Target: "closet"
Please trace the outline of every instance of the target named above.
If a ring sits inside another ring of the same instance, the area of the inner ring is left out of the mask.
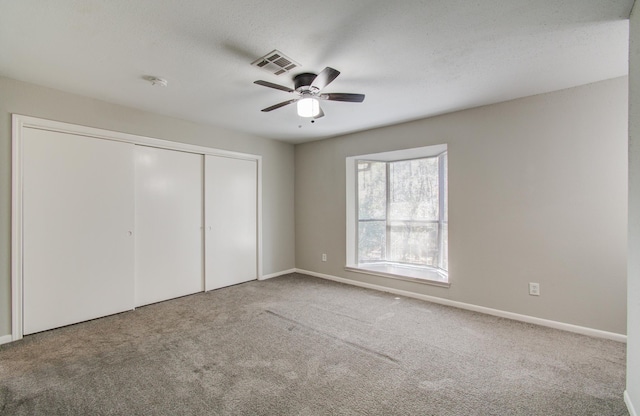
[[[28,334],[119,312],[133,308],[134,260],[134,214],[131,203],[134,197],[133,145],[114,141],[91,139],[81,136],[35,129],[26,129],[23,133],[23,257],[24,334]]]
[[[252,207],[256,206],[257,198],[256,187],[257,161],[209,156],[205,157],[206,237],[206,291],[255,279],[255,267],[257,256],[255,231],[257,227],[257,217]],[[218,233],[225,238],[214,238]]]
[[[20,116],[21,127],[13,139],[20,156],[13,167],[20,189],[13,195],[20,210],[16,223],[21,230],[13,241],[19,245],[13,282],[21,286],[14,293],[13,312],[21,317],[22,334],[29,334],[120,312],[155,302],[258,279],[259,243],[259,157],[92,129]]]
[[[168,299],[203,291],[203,155],[142,146],[135,146],[135,292],[136,296],[135,305],[140,306]]]

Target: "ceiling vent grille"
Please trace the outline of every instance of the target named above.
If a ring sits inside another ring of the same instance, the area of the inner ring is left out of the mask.
[[[251,63],[251,64],[278,76],[287,73],[301,65],[277,50],[273,50],[273,51],[258,59]]]

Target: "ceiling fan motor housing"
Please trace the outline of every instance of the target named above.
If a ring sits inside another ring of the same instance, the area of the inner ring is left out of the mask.
[[[302,92],[309,89],[309,87],[315,79],[317,75],[312,73],[304,73],[296,75],[293,79],[295,91]]]

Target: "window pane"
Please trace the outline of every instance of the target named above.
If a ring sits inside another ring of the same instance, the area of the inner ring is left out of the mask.
[[[386,237],[386,225],[385,221],[366,221],[362,222],[359,222],[358,263],[362,263],[374,261],[380,261],[385,259]]]
[[[358,161],[357,167],[358,171],[358,220],[369,219],[386,219],[386,162],[376,162]]]
[[[391,220],[438,220],[439,210],[439,202],[438,157],[432,157],[423,159],[395,162],[390,163],[390,211],[389,215]]]
[[[387,260],[398,262],[426,266],[438,267],[438,223],[424,223],[392,221],[390,235],[390,255]]]

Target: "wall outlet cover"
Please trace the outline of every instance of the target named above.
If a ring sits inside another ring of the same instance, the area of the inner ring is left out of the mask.
[[[540,294],[540,287],[539,283],[530,282],[529,285],[529,295],[535,296],[539,296]]]

